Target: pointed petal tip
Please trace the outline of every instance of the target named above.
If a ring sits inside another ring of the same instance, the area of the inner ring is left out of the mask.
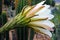
[[[37,6],[40,5],[44,4],[46,2],[44,1],[43,1],[39,3],[38,2]]]

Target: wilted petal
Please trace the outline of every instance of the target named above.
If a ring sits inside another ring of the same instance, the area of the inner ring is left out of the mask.
[[[34,29],[39,32],[41,32],[51,37],[52,37],[52,33],[48,30],[42,28],[36,27],[31,27]]]
[[[53,31],[52,27],[53,28],[54,27],[54,23],[50,22],[52,21],[45,20],[43,21],[37,21],[31,22],[28,24],[33,25],[45,28],[46,29]]]

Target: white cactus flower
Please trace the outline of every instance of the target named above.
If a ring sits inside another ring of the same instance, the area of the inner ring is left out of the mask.
[[[8,22],[2,28],[0,28],[0,32],[4,32],[4,30],[6,31],[10,29],[13,29],[15,26],[18,26],[21,25],[23,27],[23,24],[25,26],[28,25],[28,27],[30,27],[36,30],[39,30],[39,32],[41,32],[47,35],[49,35],[50,37],[52,37],[52,33],[50,31],[53,31],[53,27],[55,26],[54,23],[49,20],[52,20],[54,18],[54,15],[51,14],[51,9],[50,9],[50,5],[46,5],[46,4],[44,4],[45,1],[43,1],[39,3],[36,5],[35,6],[29,6],[26,9],[25,7],[23,8],[24,10],[23,9],[22,12],[17,15],[16,17],[14,17],[15,18]],[[14,25],[16,25],[14,26]],[[3,29],[5,29],[3,30]],[[22,25],[21,24],[22,24]]]
[[[53,22],[49,21],[52,20],[54,17],[55,16],[51,14],[51,10],[50,9],[49,10],[50,6],[45,4],[44,6],[46,6],[40,10],[34,14],[38,16],[35,16],[30,19],[37,19],[35,20],[41,19],[45,19],[45,20],[33,21],[28,24],[39,26],[49,30],[54,30],[52,28],[55,26]],[[47,19],[44,18],[49,18]]]
[[[49,21],[52,20],[54,17],[53,13],[52,15],[51,12],[50,5],[47,5],[43,3],[46,1],[41,1],[43,2],[39,3],[29,12],[28,13],[26,17],[27,17],[31,16],[34,16],[31,18],[31,20],[34,20],[30,22],[29,25],[32,26],[33,29],[36,28],[34,29],[41,30],[39,31],[50,36],[51,37],[52,37],[52,33],[49,31],[53,31],[53,27],[55,26],[53,22]],[[41,20],[41,19],[45,19],[43,20]],[[35,16],[32,15],[37,15]],[[39,19],[40,19],[39,21],[38,19]],[[43,6],[43,4],[44,4],[44,5]],[[35,22],[35,20],[36,20],[36,21]],[[41,29],[41,27],[42,27],[42,28]],[[45,29],[42,29],[43,28]]]

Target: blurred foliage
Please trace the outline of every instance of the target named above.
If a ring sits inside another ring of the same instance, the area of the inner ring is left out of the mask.
[[[17,13],[21,12],[22,8],[27,5],[34,5],[42,1],[43,0],[18,0],[18,5],[16,11],[17,9],[16,13]],[[50,6],[55,6],[55,4],[54,0],[46,0],[45,4],[52,5]]]
[[[53,0],[46,0],[46,2],[45,3],[52,6],[55,6],[55,1]]]
[[[58,11],[56,13],[58,17],[59,24],[57,28],[56,26],[56,32],[57,40],[60,40],[60,5],[58,5],[57,9],[58,7]]]
[[[3,26],[7,21],[6,12],[4,10],[0,16],[0,20],[2,23]]]
[[[2,8],[2,0],[0,0],[0,14],[1,16]]]
[[[54,13],[55,18],[53,20],[55,21],[53,21],[55,24],[55,29],[54,27],[55,31],[51,33],[53,33],[53,35],[52,40],[60,40],[60,6],[56,6],[52,11],[53,15]]]
[[[11,1],[12,0],[4,0],[4,4],[7,6],[9,6]]]

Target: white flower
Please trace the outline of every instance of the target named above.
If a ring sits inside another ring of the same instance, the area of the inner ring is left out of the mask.
[[[38,30],[43,33],[49,35],[51,37],[52,37],[52,33],[51,35],[50,31],[53,31],[53,27],[55,26],[53,22],[49,21],[52,20],[54,17],[55,16],[51,14],[51,12],[50,5],[47,5],[43,3],[46,1],[42,1],[42,2],[37,4],[32,10],[30,10],[26,16],[26,17],[30,18],[28,17],[33,17],[30,19],[34,21],[32,21],[28,24],[34,29]],[[43,6],[43,4],[44,4],[44,5]],[[35,15],[37,16],[34,16]],[[42,27],[42,28],[41,29],[41,27]],[[42,29],[43,28],[45,29]]]
[[[39,26],[51,31],[53,31],[53,29],[52,29],[55,26],[53,22],[49,21],[52,20],[54,18],[54,15],[51,14],[51,10],[49,9],[50,8],[50,5],[47,5],[46,4],[42,6],[46,6],[40,10],[35,13],[34,15],[38,15],[31,18],[31,20],[34,20],[31,22],[29,24],[31,25]],[[41,19],[45,19],[45,20],[41,20]],[[35,20],[38,20],[38,21],[35,21]],[[39,20],[40,19],[40,20]]]
[[[49,31],[53,31],[53,27],[55,26],[53,22],[49,21],[52,20],[54,17],[53,13],[52,15],[51,12],[50,5],[47,5],[43,3],[46,1],[43,1],[41,2],[36,5],[27,7],[26,9],[25,7],[24,13],[25,14],[23,14],[25,18],[28,18],[26,19],[30,22],[28,23],[29,27],[30,27],[37,31],[38,29],[38,31],[50,36],[51,37],[52,37],[52,33]],[[25,20],[25,19],[24,18],[24,20]],[[29,19],[31,20],[28,20]],[[23,20],[22,19],[22,21],[23,21]],[[26,22],[27,22],[27,21],[26,20]]]

